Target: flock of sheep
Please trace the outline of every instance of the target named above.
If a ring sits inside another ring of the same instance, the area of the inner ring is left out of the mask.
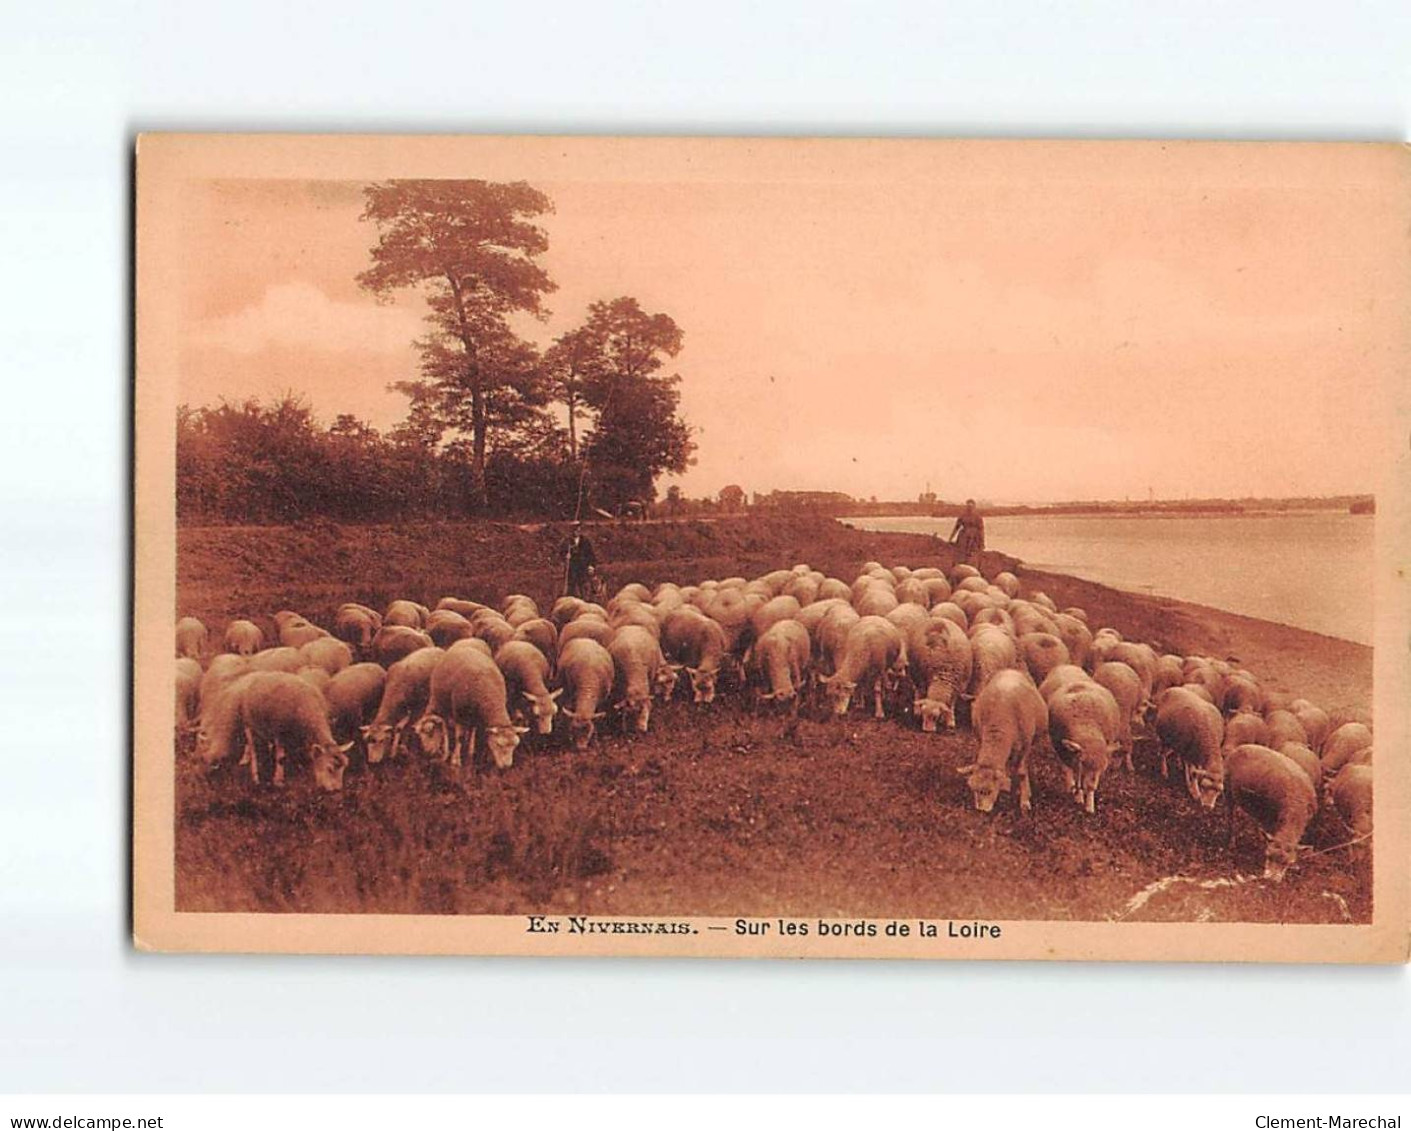
[[[231,622],[213,659],[206,626],[187,616],[176,627],[177,740],[208,765],[238,758],[258,783],[267,763],[275,785],[284,782],[286,754],[307,759],[319,787],[340,790],[355,745],[372,765],[416,747],[421,754],[460,767],[479,748],[501,769],[510,768],[523,734],[552,735],[560,715],[571,747],[585,751],[608,713],[646,733],[654,700],[670,700],[683,671],[694,703],[711,703],[719,686],[739,689],[756,706],[792,713],[805,701],[839,717],[861,702],[877,717],[902,716],[929,733],[967,719],[979,741],[975,760],[959,768],[982,812],[1014,788],[1020,809],[1030,810],[1029,755],[1045,733],[1076,803],[1093,814],[1102,778],[1114,764],[1131,772],[1135,735],[1154,736],[1163,778],[1175,758],[1191,799],[1208,810],[1226,793],[1232,832],[1236,805],[1251,815],[1267,836],[1266,876],[1282,879],[1324,797],[1359,842],[1371,837],[1373,735],[1360,721],[1337,725],[1312,702],[1267,692],[1253,674],[1214,657],[1162,654],[1109,628],[1090,630],[1084,609],[1060,609],[1041,591],[1021,599],[1018,578],[1006,571],[987,581],[973,566],[911,569],[868,562],[852,584],[804,566],[688,586],[627,584],[604,605],[564,596],[544,617],[531,597],[512,594],[497,608],[448,596],[433,610],[409,600],[394,600],[383,613],[354,602],[341,606],[329,631],[288,610],[274,614],[277,645],[250,619]]]

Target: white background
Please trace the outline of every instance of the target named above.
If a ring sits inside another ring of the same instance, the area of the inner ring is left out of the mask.
[[[126,647],[130,151],[137,129],[784,133],[1404,139],[1411,97],[1411,5],[1392,3],[969,4],[517,3],[292,4],[287,0],[166,4],[6,4],[0,30],[0,371],[8,398],[0,461],[0,546],[0,1090],[872,1089],[1277,1091],[1402,1089],[1411,1081],[1411,996],[1403,969],[938,964],[327,959],[137,956],[127,944]]]

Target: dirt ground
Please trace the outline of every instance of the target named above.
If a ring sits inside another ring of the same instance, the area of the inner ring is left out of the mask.
[[[1175,784],[1158,778],[1150,741],[1138,744],[1136,774],[1114,771],[1103,780],[1097,815],[1088,817],[1067,797],[1047,742],[1034,752],[1035,810],[1022,817],[1008,796],[990,816],[974,811],[956,767],[974,755],[973,734],[926,735],[900,721],[754,715],[730,692],[707,708],[677,701],[654,711],[650,735],[624,735],[611,726],[591,751],[574,755],[558,741],[527,736],[510,772],[468,768],[461,780],[415,758],[369,769],[355,762],[341,794],[321,795],[297,772],[284,790],[253,786],[232,766],[209,774],[185,758],[177,762],[177,907],[182,910],[427,913],[579,912],[630,915],[912,916],[926,918],[1295,922],[1367,922],[1371,912],[1370,865],[1344,850],[1308,858],[1281,886],[1243,878],[1262,868],[1263,836],[1241,816],[1233,856],[1226,846],[1226,815],[1198,810]],[[233,616],[250,616],[270,628],[270,614],[287,607],[324,622],[345,599],[378,606],[402,596],[432,604],[446,594],[487,601],[521,590],[547,606],[560,584],[556,551],[565,531],[488,523],[346,528],[319,522],[296,528],[211,527],[182,530],[179,539],[179,615],[198,615],[215,630]],[[1300,693],[1342,716],[1363,716],[1371,707],[1370,648],[1184,603],[1122,593],[1084,581],[1019,569],[1022,583],[1163,650],[1236,656],[1275,689]],[[950,549],[926,536],[861,532],[821,518],[604,526],[590,531],[611,585],[754,574],[803,562],[850,581],[863,561],[949,566]],[[1311,843],[1330,847],[1348,836],[1335,814],[1324,811],[1309,832]],[[994,554],[987,573],[1013,562]]]

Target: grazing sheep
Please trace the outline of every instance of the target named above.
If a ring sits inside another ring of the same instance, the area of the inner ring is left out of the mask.
[[[1112,693],[1120,709],[1120,717],[1117,740],[1126,770],[1133,770],[1134,727],[1140,726],[1143,720],[1143,702],[1140,676],[1126,663],[1119,661],[1108,661],[1097,666],[1093,673],[1092,680]]]
[[[1263,744],[1277,750],[1285,743],[1308,744],[1308,735],[1295,715],[1287,710],[1272,710],[1265,714],[1265,722],[1268,729],[1268,740]]]
[[[331,676],[336,674],[353,663],[353,654],[351,648],[344,642],[328,635],[301,646],[299,650],[307,665],[323,668]]]
[[[809,631],[797,620],[785,619],[774,622],[759,636],[751,654],[751,683],[759,689],[760,699],[795,710],[798,706],[800,688],[810,666],[812,647]]]
[[[1373,738],[1371,730],[1364,724],[1357,722],[1348,722],[1337,728],[1328,738],[1324,745],[1321,756],[1326,777],[1333,777],[1346,764],[1354,759],[1359,752],[1372,746]]]
[[[264,649],[247,659],[251,671],[274,671],[295,674],[308,664],[298,648],[287,646]]]
[[[1043,632],[1024,634],[1017,639],[1018,654],[1027,668],[1036,686],[1041,683],[1050,671],[1059,666],[1071,662],[1067,648],[1058,636]]]
[[[1020,590],[1020,584],[1018,578],[1012,572],[1002,571],[995,576],[994,583],[1010,597],[1014,598],[1018,597]]]
[[[179,743],[183,745],[196,733],[199,723],[201,686],[204,674],[198,661],[188,656],[176,660],[175,687],[175,734]]]
[[[369,763],[374,764],[398,754],[405,729],[425,711],[430,695],[431,675],[447,653],[435,646],[416,650],[403,659],[392,664],[388,670],[384,693],[375,718],[361,730]]]
[[[278,636],[281,646],[298,648],[310,642],[329,635],[323,628],[313,624],[297,614],[282,612],[275,617],[278,628]]]
[[[198,660],[205,654],[208,644],[208,633],[206,627],[199,619],[187,616],[178,620],[175,631],[176,657]]]
[[[1295,717],[1303,728],[1307,737],[1307,745],[1316,752],[1320,752],[1332,730],[1330,718],[1326,711],[1309,703],[1296,701],[1292,708]]]
[[[1005,669],[988,681],[974,703],[974,723],[981,742],[975,762],[957,767],[957,772],[965,775],[977,809],[985,813],[992,810],[1001,791],[1010,791],[1013,777],[1017,775],[1019,782],[1018,799],[1021,812],[1031,809],[1031,791],[1028,770],[1028,756],[1035,737],[1049,725],[1047,707],[1026,673]]]
[[[1262,716],[1250,711],[1239,711],[1225,720],[1223,745],[1231,749],[1244,744],[1269,745],[1269,729]]]
[[[424,630],[436,646],[447,649],[458,641],[475,637],[475,629],[471,621],[464,615],[449,609],[436,609],[428,617]]]
[[[691,685],[694,702],[706,705],[714,700],[719,670],[727,651],[726,634],[719,622],[693,608],[684,607],[669,614],[662,627],[661,646],[666,659],[679,670],[684,666]]]
[[[211,704],[215,702],[222,691],[241,676],[247,674],[252,670],[248,658],[233,654],[221,654],[214,658],[200,679],[199,698],[203,719]]]
[[[1095,813],[1095,795],[1113,754],[1119,750],[1118,735],[1124,714],[1117,700],[1107,688],[1091,680],[1069,683],[1055,691],[1046,704],[1049,718],[1049,732],[1053,749],[1063,767],[1066,786],[1077,802],[1089,814]]]
[[[1294,742],[1286,742],[1276,748],[1283,755],[1296,763],[1308,776],[1316,794],[1321,795],[1324,776],[1322,765],[1317,756],[1307,745]]]
[[[1172,654],[1165,654],[1158,657],[1156,670],[1153,677],[1149,696],[1153,700],[1170,687],[1180,686],[1186,682],[1182,657]]]
[[[596,722],[605,716],[605,707],[611,697],[615,676],[615,666],[611,655],[602,645],[591,639],[581,638],[570,642],[559,654],[559,674],[568,706],[561,708],[569,723],[570,739],[575,750],[585,751],[596,735]]]
[[[1373,832],[1373,768],[1369,765],[1349,764],[1344,767],[1331,782],[1330,793],[1332,801],[1340,816],[1355,838],[1367,837]]]
[[[675,685],[676,676],[665,661],[656,634],[641,626],[629,624],[619,628],[608,649],[616,670],[613,693],[614,709],[620,711],[625,725],[628,719],[634,720],[637,732],[648,733],[653,693],[660,691],[668,701]]]
[[[1231,716],[1241,711],[1247,711],[1262,715],[1265,704],[1265,696],[1257,682],[1243,675],[1235,674],[1227,679],[1221,699],[1221,707],[1226,716]]]
[[[440,761],[450,760],[451,766],[459,768],[474,755],[477,730],[483,737],[483,745],[499,769],[512,767],[514,752],[527,728],[514,725],[508,714],[506,682],[494,660],[483,655],[478,649],[456,646],[447,651],[431,673],[429,702],[414,727],[424,752]]]
[[[831,673],[820,677],[820,682],[825,688],[835,716],[846,716],[853,695],[859,686],[871,691],[874,718],[885,718],[884,697],[889,679],[903,671],[907,660],[904,640],[898,628],[883,616],[869,615],[862,617],[849,628]]]
[[[383,616],[383,627],[404,627],[421,631],[430,612],[424,606],[408,600],[400,599],[391,602]]]
[[[1277,882],[1282,880],[1289,866],[1296,863],[1300,841],[1318,809],[1317,796],[1307,775],[1296,763],[1274,750],[1258,744],[1243,744],[1230,751],[1226,760],[1226,781],[1229,792],[1229,839],[1233,844],[1236,808],[1242,809],[1254,819],[1267,836],[1264,877]]]
[[[898,606],[900,602],[892,590],[880,584],[869,584],[854,602],[855,609],[861,617],[871,616],[884,617]]]
[[[334,741],[326,715],[326,704],[321,693],[294,674],[276,671],[251,673],[236,680],[220,697],[218,732],[210,736],[204,757],[211,762],[232,754],[238,735],[243,735],[250,752],[251,777],[258,783],[262,753],[272,749],[274,758],[273,783],[281,786],[285,779],[285,760],[290,752],[308,757],[316,784],[327,792],[341,790],[351,744],[341,745]]]
[[[435,641],[428,635],[419,630],[405,626],[386,624],[376,635],[373,642],[373,658],[381,665],[388,668],[419,650],[436,647]]]
[[[336,741],[343,742],[362,741],[364,728],[373,724],[378,715],[389,675],[379,664],[363,661],[345,668],[333,676],[324,690],[330,729]]]
[[[1205,808],[1213,809],[1224,787],[1225,770],[1222,749],[1224,722],[1217,708],[1184,688],[1172,688],[1163,693],[1157,703],[1155,726],[1160,745],[1159,752],[1162,778],[1168,777],[1168,758],[1173,752],[1182,764],[1188,793]]]
[[[381,617],[366,607],[354,604],[343,604],[338,610],[335,616],[333,631],[334,637],[355,649],[358,655],[369,655],[374,637],[381,626]]]
[[[611,614],[609,624],[614,631],[627,627],[635,627],[643,629],[655,638],[659,638],[661,627],[656,615],[647,604],[634,601],[624,604]]]
[[[970,640],[972,652],[972,677],[966,698],[976,699],[990,680],[1002,670],[1013,668],[1019,663],[1016,640],[997,628],[989,628],[974,635]]]
[[[615,631],[607,621],[595,616],[580,616],[567,624],[558,632],[557,647],[560,659],[569,642],[579,639],[589,639],[605,647],[610,643]]]
[[[223,640],[223,645],[226,652],[242,656],[251,656],[264,648],[264,637],[260,628],[251,621],[244,619],[237,619],[230,622],[226,629]]]
[[[1063,642],[1068,651],[1071,663],[1080,667],[1084,665],[1094,637],[1084,621],[1067,614],[1061,613],[1053,617],[1054,632]]]
[[[483,604],[475,601],[451,597],[443,597],[438,602],[434,611],[451,611],[468,618],[487,607]]]
[[[551,673],[554,670],[558,648],[558,630],[550,620],[543,618],[536,618],[517,625],[514,639],[528,642],[538,648],[548,661]]]
[[[916,693],[913,703],[913,710],[924,732],[935,732],[940,724],[951,730],[955,725],[955,705],[958,698],[969,686],[972,674],[973,658],[971,644],[964,631],[949,619],[928,619],[920,638],[908,641],[907,653],[910,673]]]
[[[1065,664],[1052,669],[1039,686],[1040,695],[1044,698],[1045,702],[1057,691],[1063,687],[1076,682],[1092,681],[1091,675],[1082,668],[1073,664]]]
[[[770,600],[756,610],[751,618],[751,627],[756,640],[760,639],[776,623],[786,620],[794,620],[802,612],[803,604],[793,595],[781,595]]]
[[[969,630],[969,618],[963,609],[951,601],[945,600],[938,603],[933,603],[929,611],[930,616],[934,619],[938,618],[949,619],[963,629]]]
[[[541,735],[552,734],[554,716],[558,713],[557,700],[562,693],[561,689],[550,690],[547,686],[550,670],[549,661],[541,651],[530,642],[521,640],[512,640],[502,645],[494,654],[494,661],[505,678],[507,701],[512,715],[521,709],[526,701],[533,718],[534,729]]]

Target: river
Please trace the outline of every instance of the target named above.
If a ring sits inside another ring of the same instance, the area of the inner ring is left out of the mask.
[[[1308,511],[1242,515],[1180,516],[1018,515],[986,518],[986,547],[1017,557],[1033,568],[1072,575],[1124,590],[1176,598],[1370,645],[1373,631],[1374,517],[1329,511]],[[843,518],[858,529],[949,534],[954,520],[916,516]]]

